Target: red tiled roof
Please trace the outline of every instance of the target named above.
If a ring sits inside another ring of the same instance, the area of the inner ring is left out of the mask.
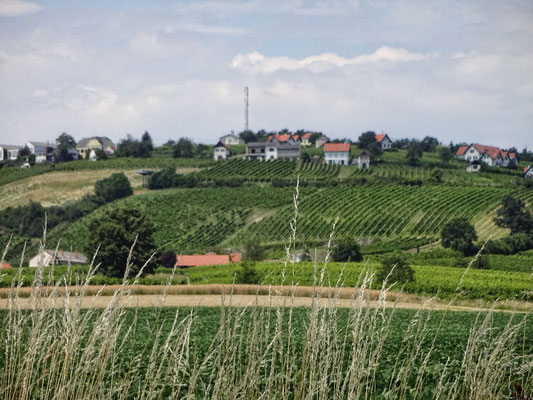
[[[3,269],[9,269],[13,268],[10,264],[6,262],[2,262],[1,264],[0,262],[0,270]]]
[[[278,134],[280,135],[275,134],[277,135],[272,135],[269,137],[269,141],[272,141],[274,137],[278,142],[285,142],[289,140],[292,137],[291,134]]]
[[[473,144],[474,148],[481,154],[482,154],[485,152],[493,152],[491,153],[498,152],[498,154],[501,150],[499,147],[482,145],[480,144]]]
[[[501,151],[499,149],[495,149],[494,148],[490,149],[485,152],[490,158],[494,160],[494,159],[498,158],[499,155],[501,155]]]
[[[229,255],[222,255],[211,254],[207,255],[177,255],[177,263],[178,267],[202,266],[215,265],[224,265],[230,263],[230,259]]]
[[[510,158],[511,159],[515,159],[516,157],[516,153],[508,153]]]
[[[456,154],[458,156],[464,155],[464,154],[468,148],[470,146],[460,146],[457,151]]]
[[[350,150],[350,143],[325,143],[324,146],[324,152],[349,152]]]
[[[234,263],[240,263],[242,260],[242,254],[240,253],[234,253],[230,254],[230,261]]]
[[[524,167],[523,172],[524,174],[528,172],[527,171],[531,168],[533,167],[529,166],[526,166],[528,167]]]
[[[302,141],[303,140],[308,139],[310,138],[312,134],[311,132],[308,132],[304,134],[301,136]]]
[[[386,134],[376,134],[375,139],[378,143],[381,143],[385,138],[385,137],[389,136]],[[390,141],[390,138],[389,139]]]

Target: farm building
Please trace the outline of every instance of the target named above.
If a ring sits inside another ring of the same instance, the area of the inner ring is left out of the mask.
[[[107,156],[114,154],[116,147],[112,140],[107,137],[94,136],[96,137],[84,138],[79,141],[76,147],[76,149],[79,153],[83,159],[92,157],[95,159],[96,154],[96,150],[101,150],[105,152]]]
[[[55,150],[57,146],[54,142],[40,142],[30,141],[25,144],[29,149],[31,154],[35,155],[35,163],[41,163],[47,161],[53,161],[53,154],[52,154]]]
[[[389,137],[388,134],[382,134],[384,133],[380,134],[377,134],[375,137],[376,142],[378,142],[381,146],[382,150],[388,150],[392,148],[392,141]]]
[[[331,164],[348,165],[350,161],[350,143],[324,143],[324,155],[326,164]]]
[[[181,268],[195,267],[199,266],[220,265],[226,265],[232,263],[237,263],[241,261],[242,257],[240,253],[232,253],[234,254],[226,255],[209,254],[203,255],[180,255],[176,256],[177,262],[177,266]]]
[[[329,137],[325,136],[327,135],[322,135],[317,139],[316,139],[315,143],[315,147],[317,148],[321,148],[325,143],[329,142]]]
[[[355,163],[358,167],[359,168],[369,168],[370,166],[370,158],[369,154],[365,151],[364,151],[355,159]]]
[[[246,143],[240,137],[236,135],[233,132],[231,133],[223,136],[219,138],[219,141],[226,145],[240,145]]]
[[[29,261],[29,266],[31,267],[48,266],[53,264],[58,265],[86,265],[88,261],[87,257],[81,253],[58,250],[56,254],[55,250],[44,250],[34,257]]]
[[[220,141],[215,145],[214,150],[214,160],[225,160],[229,157],[231,156],[231,151],[229,147],[221,141]]]
[[[511,164],[516,165],[518,161],[515,153],[504,152],[499,147],[489,146],[478,144],[471,144],[470,146],[460,146],[456,153],[456,158],[468,161],[474,161],[478,160],[490,166],[501,166],[505,167]]]
[[[251,142],[247,144],[246,158],[251,159],[258,159],[262,161],[281,159],[297,159],[300,157],[301,149],[301,144],[293,142],[281,143],[276,140],[269,142]]]
[[[469,162],[466,168],[466,171],[470,173],[476,173],[480,171],[481,164],[480,161],[476,160]]]
[[[16,160],[18,157],[20,150],[22,149],[21,146],[13,145],[0,145],[0,161],[7,160]]]
[[[524,177],[531,178],[533,179],[533,166],[528,166],[523,169]]]

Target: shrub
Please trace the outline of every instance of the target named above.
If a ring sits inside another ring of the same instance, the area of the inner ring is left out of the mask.
[[[396,252],[386,256],[382,260],[382,267],[378,273],[377,278],[379,282],[383,282],[387,277],[390,274],[388,278],[388,282],[394,282],[405,283],[414,281],[414,271],[409,265],[405,256],[402,253]]]
[[[148,184],[149,189],[163,189],[173,187],[175,182],[175,178],[177,175],[174,167],[166,167],[159,171],[158,171],[151,175]]]
[[[247,261],[259,261],[263,260],[264,256],[264,250],[257,241],[249,241],[245,243],[244,248],[244,260]]]
[[[166,251],[164,252],[163,252],[160,258],[160,263],[165,267],[171,269],[175,266],[176,262],[176,256],[175,252],[171,251]]]
[[[490,261],[488,256],[486,255],[480,255],[476,258],[475,258],[472,264],[472,268],[481,269],[489,269],[490,267]]]
[[[260,277],[255,267],[255,263],[245,262],[241,264],[241,268],[237,271],[236,278],[236,283],[243,284],[258,284],[260,281]]]
[[[338,262],[348,262],[350,261],[355,262],[362,261],[363,258],[360,247],[354,238],[344,238],[339,240],[333,250],[332,255],[332,260]]]
[[[127,177],[122,173],[113,173],[110,177],[96,182],[95,187],[95,192],[96,196],[101,198],[107,203],[133,194],[133,189],[132,191],[131,185]]]

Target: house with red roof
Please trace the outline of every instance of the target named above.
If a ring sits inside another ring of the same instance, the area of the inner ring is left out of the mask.
[[[326,164],[330,164],[349,165],[350,159],[350,143],[324,143],[324,158]]]
[[[524,177],[533,179],[533,166],[528,166],[523,169]]]
[[[177,266],[181,268],[185,268],[202,266],[221,265],[226,265],[232,263],[236,263],[241,262],[242,258],[241,253],[233,253],[229,255],[208,254],[202,255],[176,255],[177,262]]]
[[[312,133],[311,132],[307,132],[300,136],[301,144],[305,146],[311,145],[310,139],[312,135]]]
[[[5,262],[1,262],[0,265],[0,270],[4,270],[5,268],[5,270],[13,268],[9,263]]]
[[[222,141],[220,141],[215,145],[214,150],[214,160],[225,160],[229,157],[231,156],[231,151],[229,147]]]
[[[392,148],[392,141],[388,135],[389,134],[383,133],[381,134],[376,134],[375,137],[376,142],[380,144],[383,151],[384,150],[388,150]]]
[[[462,159],[468,162],[479,161],[491,166],[503,166],[505,167],[512,163],[517,164],[518,161],[515,153],[510,153],[502,151],[499,147],[483,145],[475,143],[468,146],[460,146],[456,153],[456,158]]]
[[[300,142],[300,139],[298,135],[284,134],[278,134],[274,135],[270,135],[268,142],[287,143],[295,143]]]

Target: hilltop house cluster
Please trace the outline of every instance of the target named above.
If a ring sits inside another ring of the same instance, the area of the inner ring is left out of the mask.
[[[54,153],[57,148],[57,142],[43,142],[29,141],[22,145],[4,145],[0,144],[0,161],[12,161],[17,160],[19,156],[25,147],[29,149],[29,154],[34,155],[36,163],[42,163],[47,161],[54,162]],[[67,149],[72,159],[76,160],[80,158],[96,161],[98,151],[102,151],[108,156],[112,155],[116,151],[116,147],[112,140],[104,136],[96,136],[88,138],[84,138],[79,141],[75,147]]]
[[[301,146],[312,146],[310,140],[312,133],[308,132],[302,135],[294,134],[277,134],[269,136],[268,140],[263,142],[253,142],[247,143],[246,148],[245,158],[251,160],[268,161],[282,159],[299,159],[301,155]],[[322,135],[315,140],[315,148],[323,148],[325,163],[329,164],[348,165],[356,165],[360,168],[370,168],[370,157],[368,153],[364,151],[356,158],[352,159],[350,155],[350,143],[331,143],[329,137]],[[235,144],[244,144],[243,140],[234,134],[230,134],[221,137],[214,148],[214,160],[225,160],[231,156],[231,150],[229,146]],[[392,141],[387,134],[376,135],[376,142],[378,142],[383,150],[388,150],[392,148]]]
[[[456,158],[464,160],[468,162],[467,167],[467,172],[479,172],[482,163],[483,163],[489,166],[502,167],[506,167],[510,165],[517,165],[518,161],[516,153],[506,152],[497,147],[478,144],[478,143],[467,146],[460,146],[456,153]]]

